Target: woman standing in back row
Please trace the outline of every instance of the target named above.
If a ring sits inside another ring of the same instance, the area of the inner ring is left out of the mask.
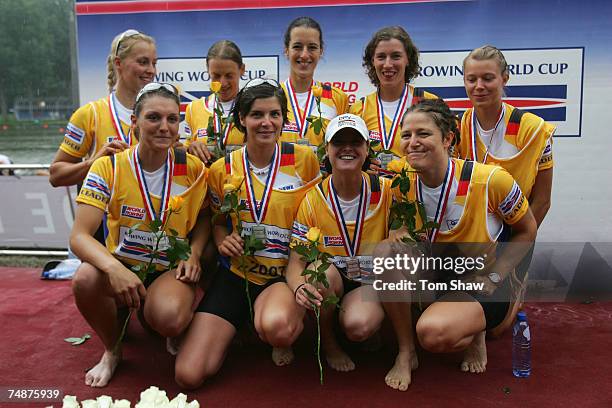
[[[72,116],[66,128],[66,133],[50,168],[50,182],[53,186],[74,185],[82,182],[95,159],[120,152],[139,142],[130,130],[132,109],[138,92],[155,78],[157,58],[154,38],[130,28],[116,36],[111,45],[111,51],[107,59],[108,83],[109,95],[80,107]]]
[[[210,133],[210,121],[215,112],[217,101],[223,117],[212,121],[212,130],[216,133],[220,134],[222,146],[241,146],[244,142],[244,133],[239,130],[232,121],[230,113],[234,105],[235,99],[238,93],[240,80],[245,71],[245,67],[240,49],[234,42],[227,40],[219,40],[209,48],[206,58],[206,64],[211,83],[218,82],[221,86],[217,94],[211,93],[209,97],[192,101],[187,107],[185,113],[186,131],[187,137],[186,144],[189,153],[193,154],[200,158],[205,164],[210,165],[215,159],[207,147],[216,145]]]
[[[510,173],[518,183],[528,200],[536,221],[539,226],[546,215],[550,205],[553,172],[552,139],[555,127],[534,114],[520,110],[504,102],[504,89],[509,79],[508,65],[502,52],[495,47],[487,45],[473,50],[463,61],[465,90],[474,107],[467,110],[462,117],[461,128],[461,137],[457,152],[458,157],[488,164],[494,164],[502,167]]]
[[[281,140],[294,143],[316,146],[322,144],[327,123],[335,117],[348,111],[348,99],[345,93],[337,88],[314,81],[314,72],[323,53],[323,36],[320,24],[310,17],[299,17],[291,22],[286,30],[284,38],[285,54],[290,64],[290,71],[289,78],[281,84],[288,101],[288,120],[283,129]],[[319,114],[315,98],[319,98],[323,125],[319,133],[315,132],[314,126],[306,120],[310,116],[318,117]],[[313,88],[313,84],[318,86]]]
[[[386,169],[389,162],[403,156],[400,146],[400,123],[405,111],[412,105],[416,104],[422,99],[437,99],[437,96],[408,84],[419,74],[419,52],[407,32],[401,26],[393,26],[383,28],[376,32],[366,46],[363,58],[363,65],[372,83],[378,89],[352,105],[350,112],[362,118],[368,127],[371,141],[381,143],[377,146],[373,146],[382,169]]]
[[[539,228],[550,207],[553,173],[552,138],[556,127],[531,113],[523,111],[503,102],[504,89],[509,79],[508,65],[502,52],[495,47],[487,45],[473,50],[463,61],[465,90],[474,107],[467,110],[462,117],[461,126],[461,136],[456,153],[457,157],[482,163],[500,166],[509,172],[517,182],[528,201]],[[533,252],[533,247],[517,267],[518,279],[524,283]],[[508,226],[499,240],[505,241],[512,231]]]

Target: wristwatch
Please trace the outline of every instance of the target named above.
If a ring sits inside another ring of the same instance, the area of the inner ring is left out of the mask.
[[[496,272],[492,272],[488,274],[488,277],[492,283],[496,285],[500,283],[502,280],[500,275]]]

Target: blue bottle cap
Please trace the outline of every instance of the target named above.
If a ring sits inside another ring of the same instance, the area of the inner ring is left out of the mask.
[[[527,317],[525,312],[523,311],[521,311],[517,313],[517,320],[520,321],[527,321]]]

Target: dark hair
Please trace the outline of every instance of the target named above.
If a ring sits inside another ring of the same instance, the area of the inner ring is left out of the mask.
[[[372,62],[376,48],[381,41],[388,41],[393,39],[397,39],[403,44],[408,60],[408,64],[405,70],[405,82],[407,83],[418,76],[420,68],[419,61],[419,52],[408,33],[401,26],[390,26],[381,29],[375,33],[365,48],[362,65],[366,70],[366,72],[372,84],[378,87],[380,82],[377,76],[375,68]]]
[[[220,59],[230,60],[236,63],[240,69],[244,65],[241,52],[238,46],[233,42],[229,40],[219,40],[212,45],[209,49],[207,53],[206,60],[207,68],[210,60],[215,58]]]
[[[291,32],[294,28],[301,27],[309,28],[317,30],[319,34],[319,39],[321,50],[322,50],[324,46],[322,30],[318,22],[311,17],[303,16],[295,19],[290,23],[285,32],[284,37],[284,45],[286,49],[289,48],[291,37]]]
[[[276,97],[280,105],[283,119],[283,126],[288,120],[287,113],[288,115],[287,100],[284,91],[280,86],[271,85],[270,83],[265,82],[251,87],[248,82],[238,93],[236,98],[234,107],[231,112],[234,124],[241,132],[245,133],[245,140],[247,136],[246,130],[240,121],[240,117],[246,117],[251,110],[253,103],[258,99],[263,99],[272,97]]]
[[[443,137],[450,132],[454,133],[454,137],[451,146],[454,146],[458,144],[460,140],[460,133],[458,129],[458,118],[450,109],[443,99],[425,99],[408,108],[404,114],[401,121],[402,125],[408,113],[417,112],[421,112],[430,116],[443,135]]]
[[[140,98],[138,98],[134,106],[133,112],[136,117],[139,117],[140,114],[145,101],[153,96],[160,96],[166,98],[171,99],[180,107],[180,99],[178,95],[170,91],[163,87],[143,93]]]

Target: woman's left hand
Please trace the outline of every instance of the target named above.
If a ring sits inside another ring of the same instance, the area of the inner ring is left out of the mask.
[[[201,276],[201,267],[199,259],[194,259],[191,257],[186,261],[181,260],[178,265],[176,269],[176,279],[186,283],[197,283]]]

